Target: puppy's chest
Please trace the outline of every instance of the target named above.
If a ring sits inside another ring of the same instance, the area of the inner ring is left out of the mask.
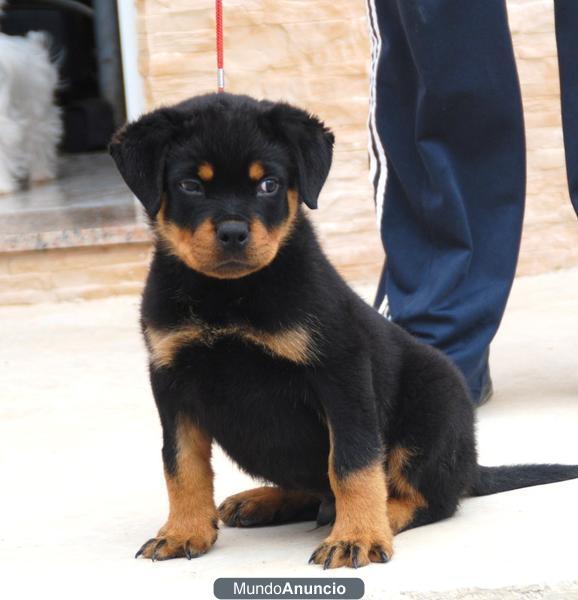
[[[317,345],[313,329],[309,324],[297,323],[271,332],[249,324],[237,323],[214,325],[195,319],[190,319],[174,327],[166,328],[146,326],[144,332],[151,363],[155,368],[170,367],[188,350],[201,349],[211,349],[217,352],[222,351],[223,343],[232,342],[241,342],[240,351],[245,346],[256,349],[270,357],[303,366],[315,364],[319,358]]]
[[[183,391],[186,405],[201,425],[242,468],[253,475],[288,486],[315,488],[323,485],[328,443],[328,436],[318,401],[314,370],[303,364],[310,360],[309,337],[301,331],[274,336],[252,331],[227,331],[208,329],[201,331],[193,328],[172,331],[173,335],[146,332],[152,360],[159,367],[168,366],[178,382],[177,387]]]

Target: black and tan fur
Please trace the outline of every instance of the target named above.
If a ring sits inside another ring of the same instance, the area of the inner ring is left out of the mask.
[[[314,208],[331,164],[333,135],[318,119],[292,106],[225,94],[203,96],[148,114],[117,133],[110,150],[124,179],[145,206],[156,238],[156,247],[142,302],[142,327],[150,358],[150,378],[163,430],[163,456],[170,506],[168,522],[137,553],[152,559],[199,556],[208,550],[217,538],[217,515],[229,526],[267,525],[305,518],[334,523],[330,533],[310,559],[326,567],[359,566],[392,558],[394,533],[452,516],[461,498],[576,477],[578,467],[554,465],[487,468],[477,466],[472,403],[461,375],[441,353],[420,343],[369,307],[349,288],[324,256],[302,206]],[[272,484],[229,497],[218,510],[214,504],[210,449],[214,440],[247,472]]]

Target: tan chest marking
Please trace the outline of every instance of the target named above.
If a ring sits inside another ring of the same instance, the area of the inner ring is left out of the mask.
[[[234,327],[214,328],[201,324],[192,324],[187,326],[171,330],[163,330],[147,327],[145,333],[149,349],[151,361],[155,367],[167,367],[171,365],[180,349],[187,345],[196,344],[211,347],[220,337],[229,336],[239,338],[259,346],[269,354],[275,357],[280,357],[298,364],[309,364],[315,361],[317,353],[310,332],[306,327],[301,325],[275,333],[262,332],[255,329],[244,327]]]

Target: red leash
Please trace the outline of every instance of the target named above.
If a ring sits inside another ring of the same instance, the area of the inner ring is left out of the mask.
[[[223,11],[222,0],[216,0],[216,39],[217,61],[217,74],[218,92],[224,92],[225,80],[224,72],[223,45]]]

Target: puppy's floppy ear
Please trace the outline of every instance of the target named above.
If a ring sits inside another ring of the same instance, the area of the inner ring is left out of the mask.
[[[311,209],[317,209],[317,199],[329,172],[332,160],[334,137],[333,133],[316,117],[302,110],[283,103],[278,103],[271,108],[269,116],[276,135],[285,141],[292,155],[295,169],[295,177],[300,199]]]
[[[151,218],[155,217],[160,208],[164,182],[164,166],[170,140],[175,130],[175,126],[170,117],[170,111],[166,109],[159,109],[142,117],[135,122],[127,124],[114,135],[109,146],[109,150],[121,175],[128,186],[141,202]]]

